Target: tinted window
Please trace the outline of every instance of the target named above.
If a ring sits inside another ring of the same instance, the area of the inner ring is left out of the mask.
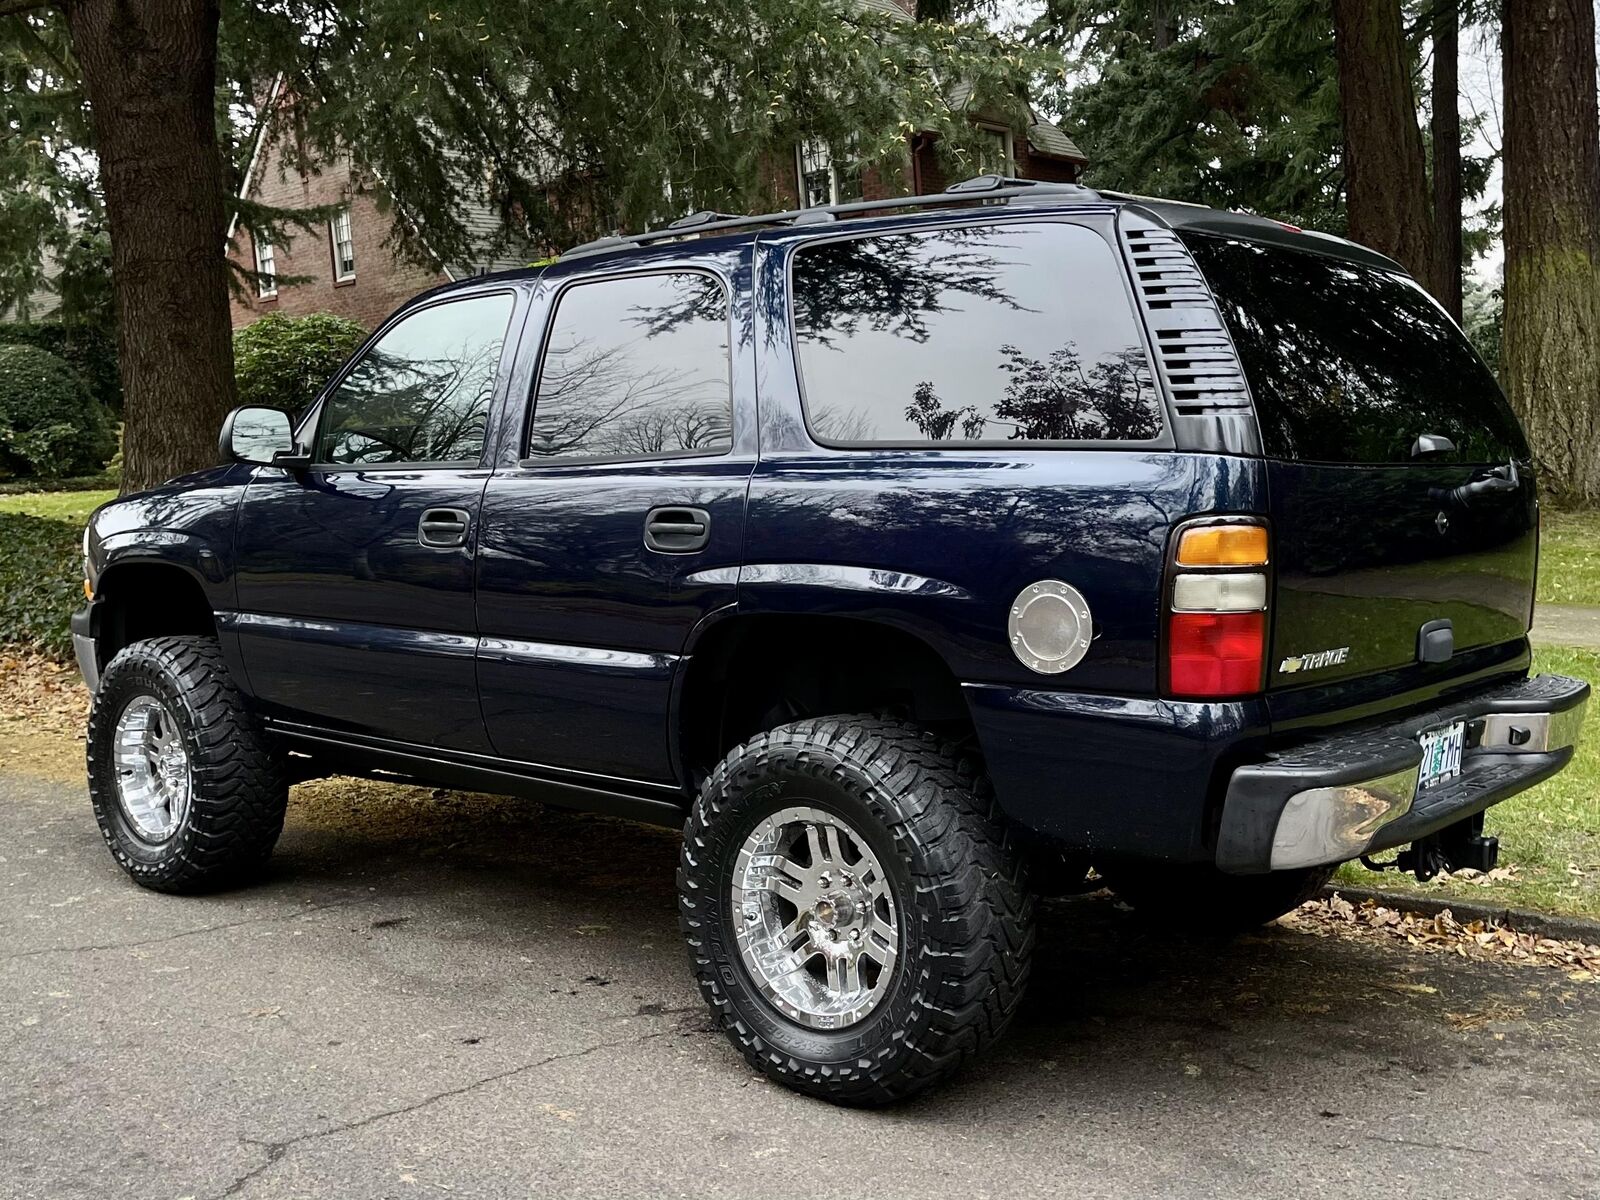
[[[1461,462],[1499,462],[1528,453],[1517,423],[1494,379],[1460,331],[1415,282],[1406,277],[1316,254],[1196,235],[1186,239],[1217,298],[1246,372],[1269,456],[1326,462],[1387,463],[1410,461],[1410,449],[1420,433],[1442,434],[1455,441]]]
[[[678,453],[715,453],[729,449],[731,438],[727,297],[719,281],[703,273],[682,272],[624,277],[577,285],[561,295],[548,339],[535,396],[528,451],[531,458],[647,456]]]
[[[974,227],[844,240],[803,247],[796,254],[793,271],[795,328],[808,424],[816,437],[834,443],[1020,442],[1092,439],[1149,439],[1160,433],[1159,403],[1116,258],[1108,244],[1090,230],[1061,224]]]
[[[493,294],[434,305],[404,318],[363,355],[323,407],[316,456],[318,462],[360,464],[479,461],[483,450],[484,432],[503,344],[514,301],[510,294]]]

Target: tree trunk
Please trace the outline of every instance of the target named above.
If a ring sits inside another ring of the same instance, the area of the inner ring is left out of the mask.
[[[1438,286],[1438,254],[1429,195],[1424,149],[1406,57],[1399,0],[1334,0],[1337,63],[1344,134],[1344,167],[1349,237],[1397,260],[1432,291]]]
[[[1431,135],[1433,154],[1433,193],[1434,225],[1438,242],[1439,289],[1433,293],[1459,324],[1462,318],[1462,178],[1458,75],[1459,33],[1460,15],[1456,0],[1438,0],[1432,25],[1433,54]]]
[[[1157,52],[1163,51],[1175,44],[1177,37],[1177,21],[1170,9],[1170,0],[1153,0],[1152,7],[1153,45]]]
[[[1575,501],[1600,503],[1600,229],[1600,118],[1597,114],[1594,0],[1508,0],[1503,10],[1505,319],[1503,339],[1503,376],[1512,403],[1523,420],[1548,488]]]
[[[66,14],[89,105],[112,248],[112,277],[118,321],[119,363],[125,401],[123,492],[151,486],[177,474],[216,463],[217,428],[235,396],[225,260],[224,180],[214,112],[220,0],[68,0]]]

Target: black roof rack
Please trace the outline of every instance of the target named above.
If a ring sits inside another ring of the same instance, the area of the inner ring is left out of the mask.
[[[562,260],[633,246],[642,246],[686,237],[773,225],[826,223],[843,216],[901,208],[942,206],[968,201],[1008,200],[1046,196],[1092,201],[1101,199],[1100,194],[1082,185],[1006,178],[993,174],[980,176],[950,185],[943,193],[859,201],[740,217],[711,211],[697,212],[676,220],[661,230],[632,235],[611,235],[575,246],[561,255]]]

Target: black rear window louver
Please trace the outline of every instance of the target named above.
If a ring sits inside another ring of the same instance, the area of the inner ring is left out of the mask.
[[[1156,351],[1157,366],[1173,403],[1181,441],[1194,442],[1195,448],[1254,453],[1257,442],[1253,410],[1242,367],[1204,279],[1184,244],[1172,230],[1150,224],[1125,210],[1120,226],[1125,252]]]

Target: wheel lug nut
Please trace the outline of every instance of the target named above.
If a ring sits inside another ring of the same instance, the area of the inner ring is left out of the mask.
[[[859,942],[861,938],[861,931],[858,929],[853,929],[850,934],[850,940],[854,943]]]

